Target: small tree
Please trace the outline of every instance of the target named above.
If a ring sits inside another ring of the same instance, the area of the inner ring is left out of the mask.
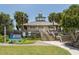
[[[71,17],[72,16],[65,15],[62,21],[62,25],[61,25],[66,32],[67,30],[67,32],[71,34],[69,35],[71,35],[74,42],[77,40],[76,31],[78,28],[79,30],[79,16],[75,16]]]
[[[78,35],[77,37],[76,32],[78,29],[79,31],[79,5],[72,5],[67,9],[62,12],[63,13],[64,13],[62,20],[62,23],[61,21],[63,29],[69,33],[70,33],[71,37],[72,35],[73,42],[76,42],[77,40]]]
[[[6,44],[6,34],[7,28],[6,30],[7,26],[9,29],[9,25],[11,25],[11,21],[10,23],[11,20],[9,14],[6,14],[2,12],[0,14],[0,22],[1,28],[4,28],[4,41]]]
[[[52,13],[50,13],[48,17],[49,22],[53,22],[53,26],[54,24],[54,23],[56,20],[56,13],[54,12]]]
[[[60,23],[60,22],[62,18],[62,13],[50,13],[48,17],[49,22],[53,22],[54,25],[54,22]]]
[[[28,22],[28,15],[26,13],[18,11],[16,11],[14,17],[16,20],[18,29],[19,28],[21,28],[22,34],[24,32],[24,25],[23,24]],[[23,36],[24,35],[22,35],[22,36]]]

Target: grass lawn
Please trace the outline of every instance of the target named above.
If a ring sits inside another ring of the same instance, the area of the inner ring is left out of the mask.
[[[0,46],[0,55],[70,55],[70,54],[67,50],[54,46]]]
[[[36,42],[38,40],[22,40],[22,41],[18,43],[20,44],[32,44]]]
[[[36,42],[36,41],[40,41],[40,38],[24,38],[18,43],[21,44],[32,44]]]
[[[23,44],[32,44],[36,42],[37,41],[41,41],[41,38],[21,38],[23,39],[18,41],[16,40],[12,40],[8,39],[6,43],[10,43]],[[1,43],[2,43],[2,42],[1,41]]]

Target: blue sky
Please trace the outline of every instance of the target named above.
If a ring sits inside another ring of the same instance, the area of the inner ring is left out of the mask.
[[[71,5],[65,4],[0,4],[0,12],[4,12],[10,14],[12,19],[13,19],[13,18],[15,11],[22,11],[27,13],[29,17],[30,22],[31,21],[35,21],[35,18],[40,11],[42,11],[43,15],[47,17],[48,17],[49,13],[54,12],[60,12],[69,7]]]

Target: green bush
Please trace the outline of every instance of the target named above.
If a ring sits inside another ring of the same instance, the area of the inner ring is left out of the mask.
[[[30,44],[34,43],[39,40],[41,40],[41,38],[31,37],[27,37],[29,38],[23,38],[23,39],[18,41],[17,43],[20,44]]]
[[[35,37],[26,37],[28,38],[24,38],[22,39],[33,40],[41,40],[41,38]]]
[[[0,42],[3,43],[4,41],[4,36],[2,35],[0,35]],[[9,43],[10,41],[9,37],[8,36],[7,34],[6,38],[6,42]]]
[[[6,37],[6,42],[10,42],[11,40],[10,41],[8,34]]]
[[[0,35],[0,42],[3,42],[3,37],[4,36]]]
[[[31,40],[23,39],[19,42],[17,43],[22,44],[31,44],[37,41],[35,40]]]

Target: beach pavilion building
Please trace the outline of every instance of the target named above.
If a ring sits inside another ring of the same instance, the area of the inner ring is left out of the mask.
[[[44,39],[43,33],[44,34],[48,36],[49,36],[48,32],[50,31],[57,30],[58,26],[58,25],[55,21],[54,24],[50,22],[46,21],[46,16],[45,18],[41,12],[37,14],[39,15],[36,17],[35,18],[36,21],[23,24],[25,25],[23,26],[28,28],[27,29],[26,31],[31,35],[33,32],[33,34],[36,33],[40,33],[41,35],[41,37],[42,35]]]

